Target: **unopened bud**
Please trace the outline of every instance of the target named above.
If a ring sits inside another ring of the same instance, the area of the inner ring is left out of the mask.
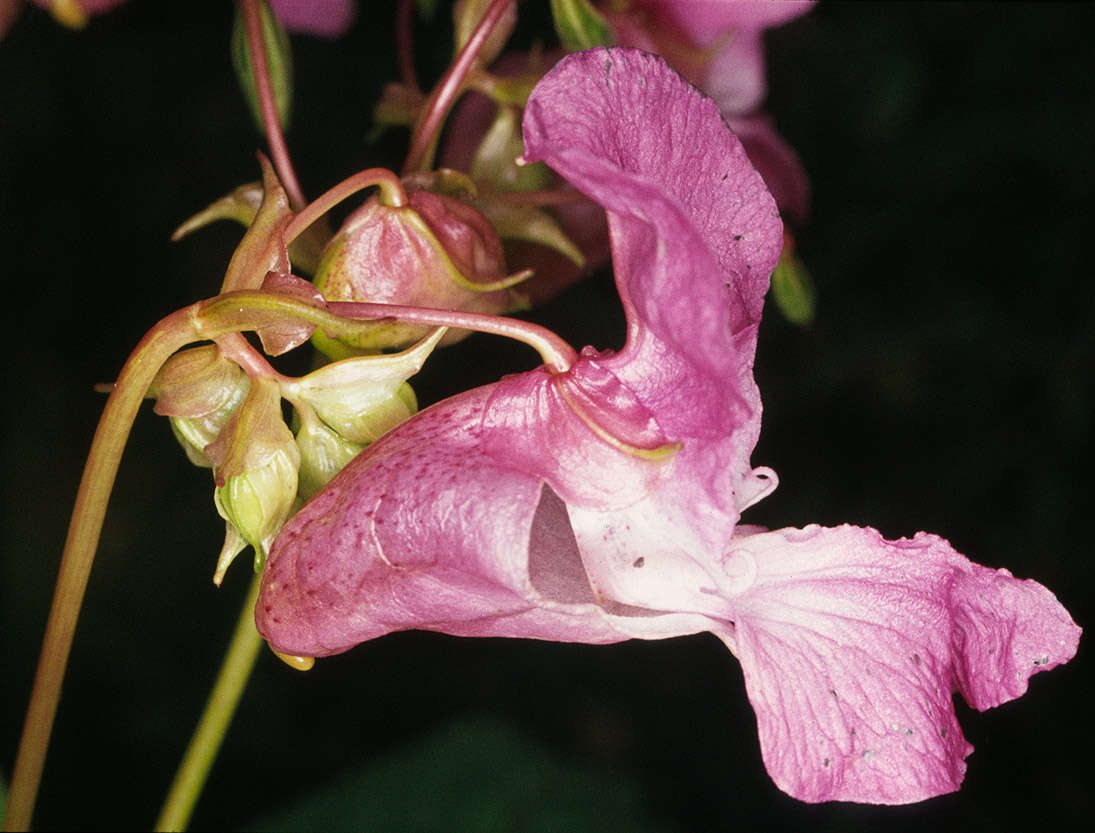
[[[300,456],[295,443],[290,443],[274,453],[265,465],[227,479],[223,486],[217,486],[214,491],[214,499],[218,512],[239,534],[242,539],[254,548],[256,555],[256,571],[260,568],[271,544],[289,516],[297,493]],[[218,563],[217,575],[222,576],[229,563]],[[236,548],[232,558],[241,550]]]
[[[213,461],[216,485],[214,499],[219,513],[256,552],[256,570],[260,567],[273,540],[290,514],[297,494],[300,454],[292,435],[281,416],[281,397],[278,383],[270,379],[260,378],[255,380],[244,402],[231,417],[215,443],[206,448],[206,454]],[[218,565],[216,577],[222,576],[230,561],[242,548],[229,532]]]
[[[214,442],[235,410],[244,399],[250,387],[248,377],[235,363],[225,358],[214,344],[181,351],[170,358],[160,370],[150,389],[150,395],[156,398],[155,412],[170,417],[172,430],[193,463],[205,467],[213,465],[203,450]]]
[[[298,493],[301,500],[307,500],[323,487],[365,447],[345,438],[313,416],[302,418],[302,424],[296,435],[296,442],[301,458]]]
[[[410,349],[396,354],[349,358],[327,365],[287,386],[287,392],[309,404],[324,422],[344,439],[363,445],[371,443],[415,413],[418,404],[406,379],[418,372],[430,353],[443,337],[444,328],[436,328],[431,335]]]
[[[524,299],[508,288],[527,276],[506,277],[501,241],[488,220],[476,209],[454,197],[411,188],[406,206],[388,206],[375,196],[354,212],[328,245],[314,281],[328,301],[361,301],[497,314],[522,306]],[[314,338],[317,347],[335,359],[356,352],[403,347],[427,335],[429,326],[380,322],[366,334],[350,341],[333,342],[319,331]],[[466,335],[466,331],[449,331],[444,343],[451,343]]]

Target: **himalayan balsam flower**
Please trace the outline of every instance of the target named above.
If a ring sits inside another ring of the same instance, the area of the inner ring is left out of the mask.
[[[764,531],[738,525],[740,512],[775,486],[774,474],[748,464],[760,426],[760,397],[751,372],[764,293],[780,251],[781,227],[773,200],[714,105],[655,57],[635,50],[599,49],[565,58],[535,89],[523,119],[527,159],[544,161],[608,212],[618,289],[629,321],[626,346],[617,354],[587,348],[569,370],[554,374],[543,368],[460,394],[420,413],[369,447],[291,520],[272,547],[256,615],[259,629],[277,651],[299,655],[328,655],[392,631],[416,628],[467,636],[508,636],[591,643],[714,632],[741,662],[768,772],[782,789],[805,801],[913,802],[958,788],[970,749],[955,720],[953,691],[981,710],[1021,695],[1030,675],[1071,659],[1081,632],[1048,589],[972,563],[935,535],[886,542],[876,530],[848,526]]]

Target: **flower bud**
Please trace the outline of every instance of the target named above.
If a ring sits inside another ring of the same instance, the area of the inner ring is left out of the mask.
[[[192,463],[209,468],[212,463],[203,450],[216,440],[232,414],[244,399],[250,386],[248,377],[235,363],[225,358],[214,344],[181,351],[172,356],[160,370],[150,389],[150,395],[156,399],[155,413],[170,417],[172,430]]]
[[[349,441],[313,415],[302,415],[302,424],[296,435],[296,442],[301,458],[298,493],[300,498],[305,501],[322,488],[363,449],[363,445]]]
[[[216,484],[214,499],[218,512],[230,525],[215,577],[218,582],[230,562],[243,548],[232,532],[256,550],[256,569],[260,568],[270,545],[291,512],[297,494],[300,453],[288,428],[281,416],[281,397],[278,383],[270,379],[261,378],[254,381],[243,403],[228,421],[216,442],[207,447],[206,454],[213,463]]]
[[[228,479],[214,490],[214,500],[219,514],[231,525],[241,538],[255,549],[255,570],[260,569],[271,544],[289,516],[297,492],[300,455],[295,443],[291,442],[276,451],[266,464]],[[243,549],[239,546],[228,559],[219,560],[215,579],[218,583],[229,563]]]
[[[502,245],[491,223],[476,209],[456,198],[420,189],[409,189],[407,205],[390,207],[374,197],[353,213],[327,246],[314,281],[328,301],[363,301],[497,314],[522,306],[523,298],[508,288],[525,276],[506,277]],[[335,359],[365,351],[404,347],[427,335],[429,326],[379,322],[366,334],[352,341],[334,342],[319,331],[314,338],[317,347]],[[466,331],[449,331],[444,342],[451,343],[466,335]]]
[[[397,354],[348,358],[325,366],[287,386],[286,393],[307,403],[326,424],[345,440],[362,445],[370,443],[417,412],[417,401],[406,380],[417,372],[444,335],[444,328],[436,328],[431,335],[412,348]]]

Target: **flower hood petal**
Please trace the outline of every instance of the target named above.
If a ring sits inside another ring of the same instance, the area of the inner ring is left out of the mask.
[[[1032,580],[1019,581],[1005,570],[991,570],[968,561],[940,537],[921,533],[910,539],[886,542],[876,530],[847,526],[831,529],[816,526],[734,537],[725,559],[726,573],[739,581],[738,594],[731,600],[733,627],[718,633],[742,663],[748,695],[756,713],[764,762],[776,785],[794,797],[811,802],[838,800],[888,804],[910,803],[959,788],[972,747],[961,734],[951,696],[958,691],[975,708],[984,709],[1022,695],[1031,675],[1068,661],[1075,654],[1080,631],[1050,591]]]

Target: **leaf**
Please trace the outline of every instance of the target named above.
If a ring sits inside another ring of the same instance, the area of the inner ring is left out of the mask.
[[[243,829],[251,831],[306,830],[365,830],[404,833],[546,833],[627,831],[631,833],[663,833],[667,829],[650,820],[639,785],[626,774],[610,773],[569,760],[507,724],[493,718],[465,718],[438,729],[375,762],[358,766]]]
[[[566,51],[575,52],[599,46],[614,46],[614,39],[606,20],[591,4],[588,0],[551,0],[551,10],[556,31]]]
[[[287,130],[290,121],[293,84],[292,59],[288,35],[271,11],[267,2],[261,2],[260,7],[263,39],[266,47],[267,61],[279,120],[282,130]],[[243,93],[260,132],[265,133],[255,78],[248,46],[246,30],[241,6],[237,6],[231,41],[231,60]]]

